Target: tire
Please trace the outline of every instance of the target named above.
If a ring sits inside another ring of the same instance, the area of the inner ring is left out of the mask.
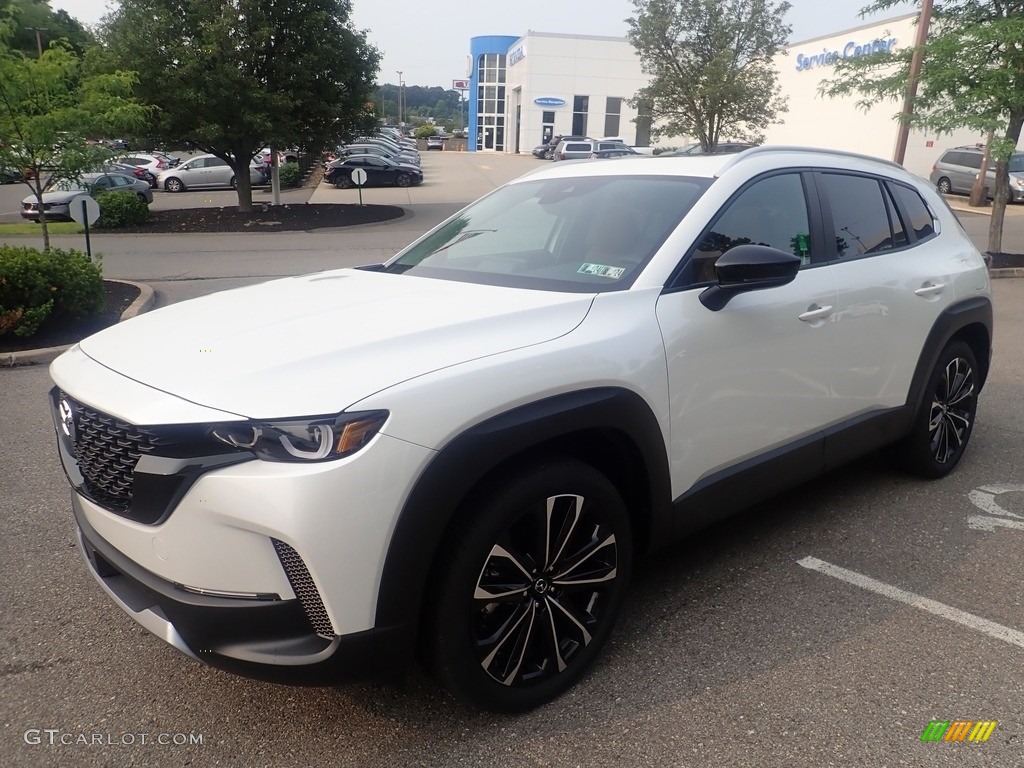
[[[952,194],[952,188],[950,180],[946,177],[942,177],[937,181],[936,186],[937,190],[942,194]]]
[[[439,553],[425,635],[428,660],[436,676],[458,698],[473,706],[504,713],[523,712],[552,700],[572,686],[586,672],[609,635],[625,595],[632,564],[632,535],[627,509],[615,486],[597,470],[574,459],[556,458],[527,467],[492,485],[466,506],[467,511],[448,546]]]
[[[145,194],[141,193],[137,193],[137,197],[144,203],[148,205],[148,200]]]
[[[402,187],[407,187],[411,185],[411,179],[409,175],[404,173],[401,173],[397,175],[395,182],[397,186]]]
[[[237,189],[237,185],[236,178],[235,176],[232,176],[229,181],[229,185],[232,190]]]
[[[351,188],[354,185],[350,177],[343,174],[339,174],[335,182],[336,188],[345,189]]]
[[[962,457],[973,430],[976,412],[979,380],[976,358],[970,347],[965,342],[955,341],[943,350],[929,379],[920,411],[915,418],[910,434],[897,446],[898,456],[907,470],[922,477],[933,479],[943,477],[952,471]]]
[[[181,180],[174,177],[172,177],[165,180],[164,185],[164,189],[169,192],[175,193],[184,191],[185,187]]]

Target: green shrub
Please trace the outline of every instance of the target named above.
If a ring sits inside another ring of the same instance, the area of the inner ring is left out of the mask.
[[[436,135],[437,133],[436,127],[432,125],[426,124],[417,128],[414,134],[416,138],[425,138]]]
[[[295,187],[299,185],[302,174],[301,169],[298,163],[290,162],[279,166],[279,179],[282,187]]]
[[[112,228],[137,226],[146,222],[149,217],[149,207],[135,192],[123,191],[113,191],[101,194],[96,197],[100,210],[100,216],[96,223],[98,228]]]
[[[0,336],[10,333],[22,337],[31,336],[46,319],[65,317],[83,319],[102,311],[104,295],[101,266],[97,263],[92,263],[84,253],[74,250],[51,249],[45,253],[28,247],[0,246]]]

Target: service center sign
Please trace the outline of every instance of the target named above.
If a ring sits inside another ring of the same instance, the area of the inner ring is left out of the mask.
[[[535,104],[542,107],[558,107],[563,106],[567,103],[565,99],[554,97],[540,97],[533,100]]]

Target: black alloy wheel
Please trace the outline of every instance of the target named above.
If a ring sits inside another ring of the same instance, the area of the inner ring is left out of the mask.
[[[342,189],[347,189],[352,187],[353,183],[350,176],[340,172],[335,176],[335,187]]]
[[[396,176],[396,185],[400,187],[406,187],[410,186],[411,182],[411,178],[409,174],[401,173]]]
[[[951,472],[960,460],[971,436],[976,416],[979,382],[975,355],[966,343],[958,341],[952,343],[943,351],[929,380],[921,409],[908,438],[900,444],[899,450],[907,467],[916,474],[929,478],[940,478]]]
[[[455,539],[441,555],[427,635],[428,649],[435,672],[456,696],[471,705],[499,712],[522,712],[552,700],[574,684],[595,659],[612,628],[626,590],[632,563],[632,535],[626,506],[615,487],[598,470],[575,460],[557,458],[531,466],[494,486],[464,507]]]

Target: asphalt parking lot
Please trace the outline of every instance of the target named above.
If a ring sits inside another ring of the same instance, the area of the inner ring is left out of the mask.
[[[997,348],[970,449],[955,474],[937,483],[909,479],[872,456],[640,562],[622,621],[593,673],[569,695],[537,711],[517,718],[482,714],[457,706],[420,673],[397,687],[289,688],[245,680],[203,667],[140,629],[105,597],[80,561],[45,397],[49,382],[44,366],[0,371],[0,572],[8,597],[0,627],[0,766],[471,766],[752,766],[1015,766],[1024,764],[1024,596],[1024,472],[1019,456],[1024,427],[1024,279],[994,280]],[[198,236],[99,236],[107,275],[153,282],[164,303],[255,280],[378,259],[410,240],[461,202],[426,198],[396,222],[325,233]],[[922,742],[931,721],[996,721],[987,742]],[[464,170],[482,187],[517,169],[484,158],[491,167]],[[976,242],[988,221],[976,214],[965,219]],[[463,163],[439,154],[424,156],[424,163]],[[404,194],[430,191],[422,188],[373,192]]]

